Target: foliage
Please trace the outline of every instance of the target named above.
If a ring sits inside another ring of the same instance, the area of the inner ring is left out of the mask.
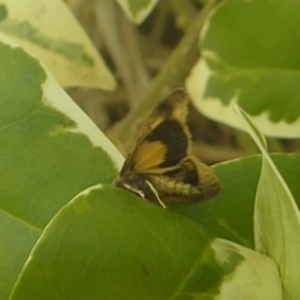
[[[29,5],[22,7],[19,0],[0,1],[0,125],[0,137],[2,141],[0,167],[0,248],[1,268],[0,299],[206,299],[275,299],[299,299],[297,281],[300,274],[296,264],[299,247],[300,218],[299,213],[299,175],[300,155],[284,153],[269,155],[263,134],[284,137],[299,137],[299,129],[297,76],[299,39],[298,29],[300,6],[296,0],[281,1],[253,0],[227,0],[214,7],[215,1],[208,1],[197,19],[167,62],[147,93],[148,108],[155,103],[151,97],[159,94],[165,85],[171,87],[177,79],[171,78],[175,66],[189,59],[182,54],[187,45],[192,46],[193,37],[200,36],[201,58],[197,61],[186,80],[186,87],[196,107],[211,118],[249,132],[262,154],[224,162],[213,167],[222,185],[221,193],[210,201],[188,206],[173,205],[167,210],[142,200],[136,196],[111,185],[124,158],[114,146],[76,105],[60,86],[76,85],[95,86],[110,90],[114,85],[114,79],[93,46],[64,3],[58,0],[40,2],[39,6]],[[156,1],[129,1],[117,1],[132,20],[139,24],[154,9]]]

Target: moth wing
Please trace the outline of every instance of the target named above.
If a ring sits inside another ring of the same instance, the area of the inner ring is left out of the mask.
[[[188,111],[188,102],[189,104],[188,96],[186,92],[183,88],[178,88],[165,97],[156,107],[150,114],[147,119],[142,125],[138,133],[137,143],[143,141],[146,136],[165,119],[177,119],[180,123],[185,124],[186,122]]]
[[[128,156],[124,165],[123,170],[127,170],[129,169],[139,173],[154,172],[154,170],[173,166],[180,162],[183,158],[187,156],[190,150],[190,143],[191,139],[189,130],[185,124],[188,110],[188,98],[184,89],[177,89],[170,94],[165,98],[161,102],[151,114],[139,131],[137,141],[134,149]]]
[[[218,178],[214,172],[212,168],[198,160],[197,158],[191,157],[190,157],[195,165],[195,166],[197,170],[199,180],[198,185],[198,186],[201,190],[203,194],[203,200],[208,199],[214,196],[219,193],[220,189],[220,183]]]

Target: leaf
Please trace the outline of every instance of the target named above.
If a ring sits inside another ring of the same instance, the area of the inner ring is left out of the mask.
[[[4,37],[0,35],[0,109],[0,140],[1,144],[0,153],[0,238],[1,242],[0,253],[1,266],[0,271],[1,282],[0,289],[0,299],[7,299],[11,289],[30,252],[32,247],[41,233],[44,227],[63,205],[84,189],[99,182],[110,183],[117,175],[117,166],[121,165],[123,159],[119,153],[114,147],[68,96],[53,79],[49,72],[42,68],[38,61]]]
[[[116,0],[122,8],[129,19],[138,24],[139,24],[144,21],[144,19],[148,16],[155,6],[157,2],[157,0]]]
[[[237,107],[237,111],[247,124],[251,135],[256,144],[262,152],[263,156],[261,173],[258,185],[255,203],[254,225],[255,233],[255,243],[257,250],[273,258],[276,262],[279,268],[282,280],[284,299],[299,299],[299,293],[298,285],[300,276],[300,271],[298,267],[295,263],[298,259],[300,248],[300,213],[292,194],[282,176],[278,170],[267,152],[266,142],[259,130],[255,127],[247,114]]]
[[[258,253],[231,243],[215,240],[211,245],[211,240],[205,233],[201,226],[174,213],[147,202],[128,192],[107,186],[95,186],[75,198],[60,211],[48,225],[33,250],[21,274],[10,299],[42,299],[47,295],[47,299],[125,299],[228,299],[229,294],[234,299],[263,300],[268,290],[272,300],[277,300],[280,289],[278,272],[272,260]],[[246,281],[242,286],[239,279],[235,277],[235,272]],[[263,268],[263,272],[257,271]]]
[[[298,52],[300,45],[299,21],[300,5],[299,0],[288,0],[284,2],[277,0],[272,1],[264,0],[228,0],[219,5],[207,20],[201,35],[201,58],[195,66],[186,82],[188,90],[194,103],[201,112],[212,118],[240,129],[246,130],[245,125],[232,110],[232,104],[236,102],[250,115],[255,125],[259,127],[265,135],[283,137],[300,137],[300,95],[298,84],[300,77],[300,62]]]
[[[44,63],[51,71],[59,83],[63,86],[82,86],[102,88],[102,89],[111,90],[115,87],[115,81],[99,54],[81,27],[70,12],[63,1],[59,0],[40,0],[42,1],[28,0],[25,5],[22,0],[3,0],[0,4],[0,31],[18,43]]]
[[[256,300],[260,299],[263,300],[267,299],[278,300],[282,300],[282,295],[280,277],[277,267],[273,260],[267,257],[249,249],[228,241],[220,239],[216,239],[212,245],[216,254],[216,258],[221,266],[226,270],[228,270],[228,274],[225,278],[220,289],[220,294],[217,298],[217,300]],[[233,266],[234,268],[234,274],[231,273]]]
[[[172,206],[172,210],[200,224],[213,236],[229,240],[247,247],[254,249],[254,226],[253,221],[255,196],[261,168],[261,156],[257,155],[251,157],[243,158],[218,164],[214,166],[214,170],[218,177],[221,183],[221,190],[218,196],[210,200],[198,204],[188,205],[176,205]],[[289,154],[283,153],[271,155],[281,173],[284,177],[296,199],[299,208],[300,206],[300,188],[298,179],[300,175],[300,154]]]
[[[200,224],[213,236],[229,240],[247,247],[254,249],[253,228],[254,201],[256,188],[259,175],[259,170],[261,162],[261,158],[258,156],[254,157],[239,159],[214,166],[214,170],[220,181],[221,185],[220,193],[213,199],[196,204],[190,205],[173,205],[172,210]]]

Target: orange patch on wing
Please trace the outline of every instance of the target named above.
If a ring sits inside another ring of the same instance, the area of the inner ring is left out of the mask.
[[[145,142],[140,145],[135,152],[133,156],[135,167],[135,171],[139,173],[145,173],[150,170],[156,168],[163,162],[165,158],[165,154],[166,154],[168,150],[164,144],[158,141],[155,141],[151,142]]]

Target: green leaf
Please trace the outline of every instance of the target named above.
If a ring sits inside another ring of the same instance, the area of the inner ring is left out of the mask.
[[[0,251],[1,266],[0,271],[1,282],[0,289],[0,299],[6,299],[35,242],[48,222],[57,212],[64,205],[77,194],[86,188],[100,182],[105,183],[112,182],[123,159],[119,153],[98,129],[74,103],[36,59],[28,55],[23,49],[0,42],[0,139],[1,143],[0,154],[0,238],[1,242]]]
[[[65,3],[61,0],[41,1],[28,0],[25,6],[21,0],[2,0],[0,4],[0,31],[10,38],[14,40],[39,59],[48,67],[62,86],[82,86],[95,87],[110,90],[114,89],[115,81],[99,54],[77,21],[68,9]]]
[[[206,232],[212,235],[235,242],[250,248],[254,249],[254,233],[253,228],[254,204],[261,166],[261,156],[257,156],[249,157],[226,162],[215,166],[214,169],[221,183],[221,190],[219,195],[211,200],[191,205],[176,205],[172,206],[172,210],[202,225],[206,230]],[[272,159],[275,161],[276,165],[285,179],[297,201],[298,207],[300,207],[300,188],[298,179],[300,175],[300,154],[283,154],[272,155]]]
[[[280,288],[278,271],[272,260],[258,253],[226,241],[216,240],[211,244],[211,240],[205,233],[201,226],[160,207],[144,201],[130,193],[107,186],[95,186],[75,198],[64,207],[47,226],[35,247],[21,274],[10,299],[91,299],[158,299],[228,299],[228,294],[233,297],[229,299],[247,299],[256,300],[265,299],[267,290],[273,300],[279,299]],[[240,279],[246,282],[241,285]],[[262,267],[264,272],[259,271]]]
[[[201,59],[196,65],[187,81],[187,87],[196,106],[205,114],[214,119],[244,130],[244,124],[232,110],[231,105],[236,102],[251,116],[254,123],[265,135],[288,137],[300,137],[300,94],[298,86],[300,78],[300,61],[298,53],[300,46],[299,20],[300,4],[299,0],[288,0],[284,2],[277,0],[272,1],[266,0],[227,0],[218,6],[207,21],[201,34]]]
[[[199,263],[211,260],[214,253],[208,250],[209,240],[199,226],[151,203],[147,203],[127,192],[108,187],[96,187],[83,193],[64,207],[44,231],[30,258],[13,295],[12,299],[19,299],[22,294],[31,299],[40,299],[43,295],[47,295],[48,299],[87,299],[167,299],[174,291],[174,286],[178,286],[182,282],[192,283],[193,276],[192,268],[199,278],[204,276]],[[220,274],[208,266],[206,273],[213,282],[220,281]],[[43,284],[37,284],[37,278]]]
[[[157,2],[157,0],[116,0],[122,8],[129,19],[133,21],[138,24],[142,22],[148,16],[155,6]]]
[[[172,210],[200,224],[213,236],[229,240],[247,247],[254,249],[253,228],[254,201],[256,188],[259,176],[259,171],[261,163],[261,158],[258,156],[254,157],[239,159],[215,166],[214,170],[220,181],[221,185],[221,191],[217,196],[210,200],[191,205],[172,205]]]
[[[248,124],[249,132],[263,154],[262,167],[256,195],[254,220],[255,230],[255,242],[257,250],[273,258],[276,262],[279,268],[282,280],[284,299],[288,299],[295,300],[299,298],[299,289],[298,287],[300,275],[299,267],[295,263],[298,259],[300,248],[300,213],[292,194],[282,176],[278,170],[267,152],[267,148],[266,143],[263,137],[254,125],[248,115],[240,109],[236,109]]]

